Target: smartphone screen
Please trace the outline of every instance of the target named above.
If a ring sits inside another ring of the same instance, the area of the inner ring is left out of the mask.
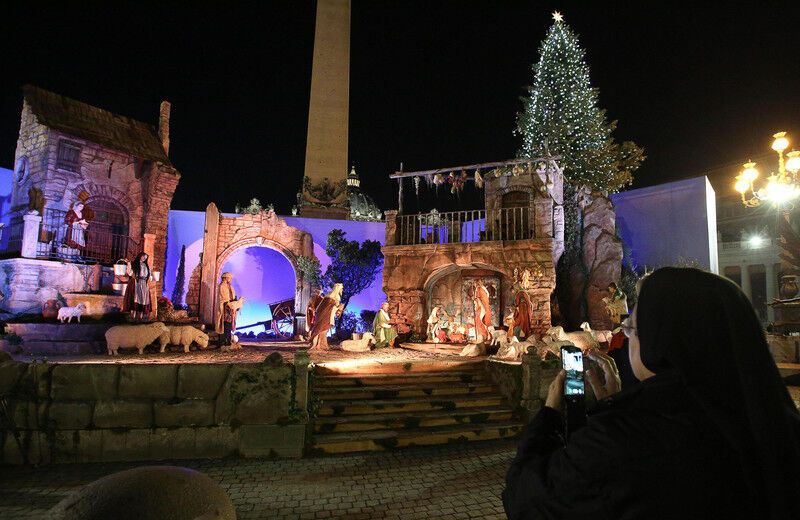
[[[561,348],[562,366],[566,373],[566,377],[564,385],[564,395],[569,396],[583,396],[585,392],[583,359],[581,350],[573,346],[566,346]]]

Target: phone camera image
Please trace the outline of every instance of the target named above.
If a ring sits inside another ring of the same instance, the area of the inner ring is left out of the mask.
[[[565,349],[562,352],[562,365],[566,373],[564,392],[565,395],[584,395],[583,365],[582,351],[569,351]]]

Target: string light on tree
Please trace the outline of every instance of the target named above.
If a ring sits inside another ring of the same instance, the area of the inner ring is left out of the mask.
[[[597,91],[591,87],[589,68],[585,61],[585,53],[579,44],[577,36],[563,20],[563,15],[557,11],[551,15],[554,21],[539,49],[539,61],[533,67],[533,84],[528,90],[528,97],[524,99],[524,110],[518,116],[516,133],[524,138],[520,157],[544,156],[548,154],[561,156],[565,174],[569,181],[603,191],[615,191],[632,182],[632,174],[643,158],[643,151],[632,142],[616,143],[611,135],[617,123],[607,121],[603,110],[598,106]]]

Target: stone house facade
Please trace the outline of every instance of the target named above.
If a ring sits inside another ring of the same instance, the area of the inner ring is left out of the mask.
[[[6,256],[24,256],[37,261],[56,260],[66,264],[77,259],[59,256],[62,238],[56,228],[64,225],[64,216],[76,201],[81,201],[89,208],[87,238],[103,236],[103,243],[95,242],[89,261],[110,265],[116,255],[132,257],[141,250],[150,253],[152,269],[163,272],[169,207],[181,175],[168,159],[170,103],[162,102],[158,128],[33,86],[24,86],[19,136],[15,154],[8,250]],[[20,262],[16,261],[13,268],[4,270],[3,290],[7,296],[6,309],[20,311],[27,305],[35,308],[37,290],[14,278]],[[37,213],[42,220],[35,254],[21,255],[21,230],[25,216]],[[29,262],[28,271],[36,271],[36,262]],[[82,290],[78,287],[65,287],[58,290]],[[155,291],[161,293],[161,281]]]
[[[490,290],[494,327],[501,326],[503,317],[512,309],[519,274],[526,270],[534,273],[526,290],[533,304],[533,328],[538,335],[551,326],[551,296],[555,288],[556,275],[555,268],[564,250],[563,173],[554,160],[540,160],[534,171],[530,164],[526,170],[515,165],[513,172],[499,169],[493,171],[484,177],[485,210],[474,210],[416,215],[404,215],[394,211],[386,211],[386,245],[381,249],[384,255],[383,288],[388,298],[390,313],[402,332],[409,332],[420,339],[425,337],[428,317],[434,307],[444,308],[448,315],[456,315],[456,323],[472,325],[469,290],[474,280],[480,278]]]

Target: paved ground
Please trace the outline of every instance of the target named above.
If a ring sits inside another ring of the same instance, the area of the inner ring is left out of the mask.
[[[506,440],[451,446],[407,449],[402,451],[277,461],[253,460],[178,461],[174,463],[200,470],[219,482],[235,504],[239,519],[303,519],[324,518],[353,520],[366,519],[505,519],[500,498],[506,470],[515,450],[515,442]],[[108,474],[142,464],[120,463],[55,465],[35,469],[3,467],[0,471],[0,518],[5,520],[42,518],[45,511],[82,485]]]

